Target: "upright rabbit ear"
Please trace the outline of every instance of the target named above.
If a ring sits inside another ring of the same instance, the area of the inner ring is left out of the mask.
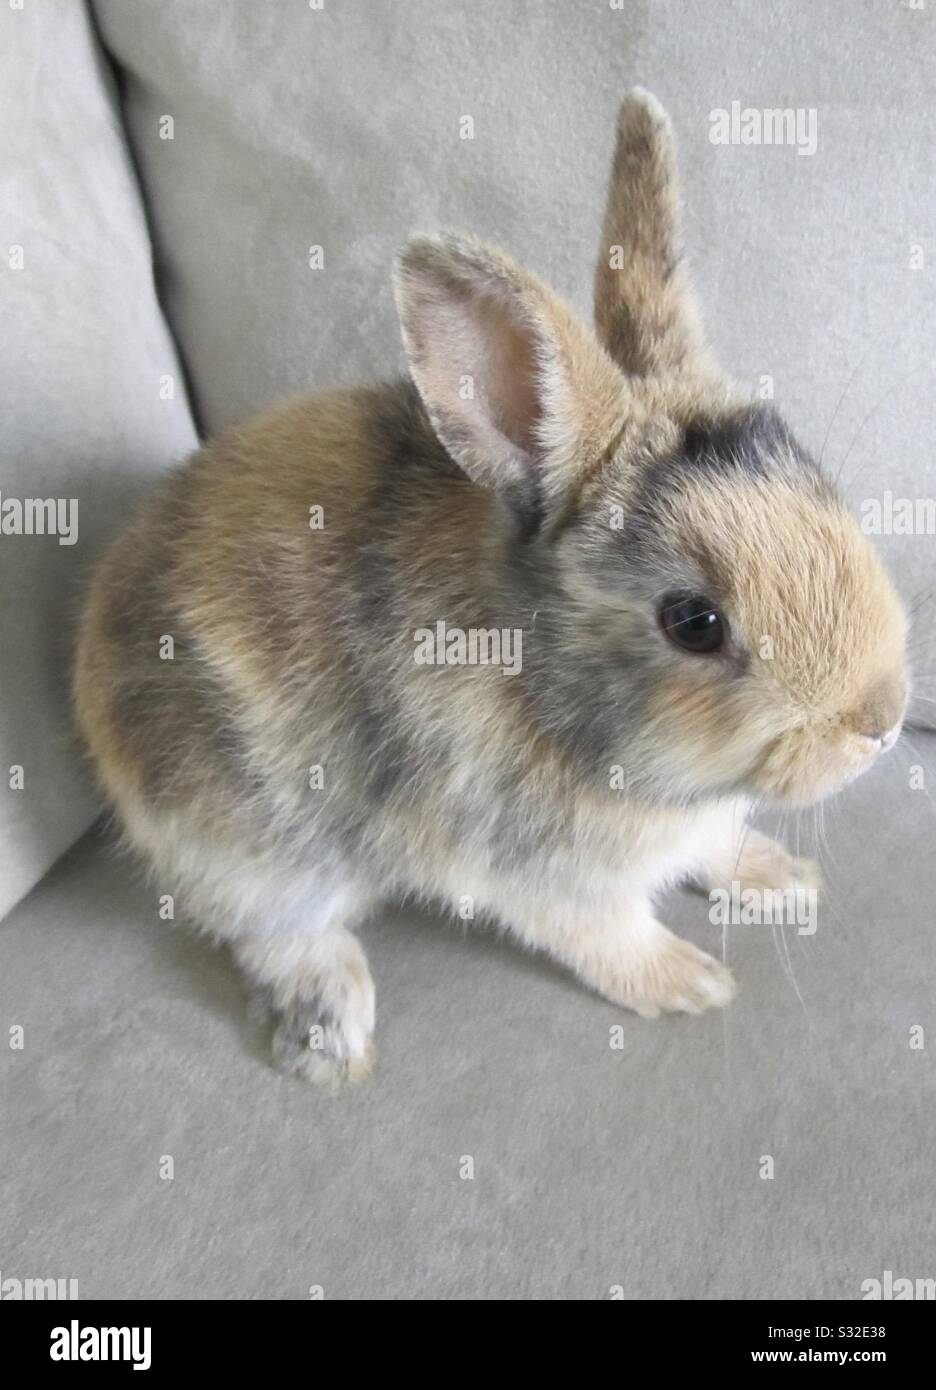
[[[411,373],[441,442],[469,476],[481,485],[503,489],[514,499],[541,511],[563,496],[576,479],[592,468],[620,431],[629,405],[627,383],[592,335],[546,287],[505,256],[470,239],[449,238],[410,241],[399,258],[394,284]]]
[[[642,376],[714,376],[694,302],[680,265],[678,181],[673,138],[669,119],[657,99],[641,88],[634,88],[624,100],[619,113],[617,139],[595,279],[595,317],[598,336],[613,358],[626,372]]]

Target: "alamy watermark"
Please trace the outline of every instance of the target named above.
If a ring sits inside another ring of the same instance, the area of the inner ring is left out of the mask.
[[[795,884],[785,888],[744,887],[739,880],[733,880],[728,888],[714,888],[709,894],[710,903],[709,920],[715,926],[738,925],[742,926],[775,925],[795,925],[799,935],[812,935],[816,932],[818,895],[816,890],[805,885]]]
[[[78,1319],[72,1319],[67,1326],[58,1326],[51,1329],[50,1359],[54,1361],[108,1361],[120,1361],[131,1362],[133,1371],[150,1369],[152,1362],[152,1329],[147,1326],[112,1326],[108,1327],[82,1326]]]
[[[504,676],[516,675],[522,668],[522,629],[501,629],[448,627],[444,621],[438,621],[434,628],[419,628],[414,633],[415,650],[414,659],[417,665],[486,665],[500,666]]]
[[[0,1271],[0,1300],[13,1301],[77,1300],[78,1296],[78,1279],[70,1278],[3,1277]]]
[[[743,107],[739,100],[733,100],[728,108],[716,108],[709,112],[709,141],[714,144],[749,145],[785,145],[795,147],[798,155],[815,155],[818,144],[818,114],[816,108],[774,108],[762,109]]]
[[[5,497],[0,491],[0,537],[12,535],[57,535],[59,545],[74,545],[78,538],[78,498],[25,498]]]
[[[925,497],[912,498],[897,497],[889,490],[885,490],[880,498],[865,498],[860,505],[860,526],[865,535],[882,535],[931,536],[936,535],[936,499]]]
[[[884,1270],[882,1278],[869,1278],[862,1281],[861,1288],[863,1300],[881,1301],[936,1300],[936,1278],[921,1278],[895,1277],[891,1270]]]

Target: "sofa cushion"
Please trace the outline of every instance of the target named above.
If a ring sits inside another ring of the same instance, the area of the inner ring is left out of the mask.
[[[0,6],[0,85],[4,93],[4,137],[0,151],[0,313],[0,373],[4,399],[0,496],[0,915],[36,881],[100,810],[72,736],[68,692],[72,622],[88,562],[153,474],[194,445],[194,434],[177,357],[156,299],[148,231],[106,63],[101,56],[85,7],[70,0],[43,0],[16,8]]]
[[[1,1029],[23,1026],[22,1049],[0,1048],[0,1169],[4,1176],[2,1276],[76,1278],[79,1298],[307,1299],[320,1289],[326,1299],[608,1299],[616,1288],[629,1298],[859,1299],[867,1279],[933,1277],[931,1044],[936,986],[932,941],[936,862],[931,852],[935,810],[901,745],[826,810],[826,889],[805,926],[729,925],[724,946],[740,987],[727,1012],[643,1021],[588,993],[553,965],[480,928],[464,931],[411,911],[385,913],[362,933],[377,985],[377,1067],[365,1084],[334,1096],[271,1069],[269,1035],[248,1021],[244,985],[227,954],[161,920],[159,892],[94,839],[77,848],[0,928]],[[663,919],[718,955],[723,942],[704,898],[676,892],[661,905]],[[936,737],[920,733],[912,752],[925,781],[936,785]]]
[[[686,245],[719,358],[754,396],[771,393],[805,443],[822,455],[873,529],[908,599],[919,599],[936,581],[936,536],[925,532],[934,489],[932,451],[936,415],[931,334],[936,298],[930,226],[936,179],[927,121],[936,39],[934,9],[856,4],[847,26],[846,58],[839,0],[743,7],[692,0],[508,5],[501,0],[397,0],[390,6],[356,0],[260,5],[251,0],[166,0],[146,5],[94,0],[104,37],[124,76],[125,114],[165,264],[164,305],[190,366],[201,423],[212,432],[285,392],[390,373],[403,366],[388,274],[393,251],[410,232],[454,225],[501,244],[564,291],[586,315],[616,108],[625,89],[638,81],[656,91],[676,122],[687,201]],[[917,619],[921,691],[936,697],[936,594],[923,603]],[[785,144],[766,144],[774,117],[743,119],[746,110],[800,112]],[[914,713],[931,723],[936,704],[920,701]],[[914,534],[902,533],[909,501]]]

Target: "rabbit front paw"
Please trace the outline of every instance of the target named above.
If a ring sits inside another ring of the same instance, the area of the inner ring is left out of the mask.
[[[789,891],[787,890],[816,891],[820,886],[820,873],[816,860],[791,855],[784,846],[758,831],[748,830],[741,838],[740,844],[730,846],[714,857],[699,881],[704,892],[714,889],[730,889],[735,882],[743,889]]]
[[[680,1012],[698,1014],[710,1008],[726,1006],[735,995],[736,985],[730,970],[715,958],[661,926],[651,942],[637,953],[629,953],[622,959],[607,962],[605,967],[594,972],[589,982],[606,997],[648,1019],[657,1017],[662,1013]]]

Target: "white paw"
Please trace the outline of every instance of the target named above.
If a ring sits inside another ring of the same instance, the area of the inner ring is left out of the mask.
[[[750,888],[786,891],[791,889],[818,890],[821,880],[818,864],[812,858],[796,857],[774,842],[766,840],[744,848],[741,853],[735,878],[740,882],[742,889]]]
[[[311,1025],[308,1034],[301,1033],[297,1036],[292,1025],[284,1021],[276,1029],[273,1042],[273,1056],[279,1068],[314,1084],[332,1090],[337,1090],[347,1084],[353,1084],[365,1079],[372,1069],[376,1056],[373,1044],[369,1040],[358,1052],[347,1053],[343,1040],[327,1029],[324,1042],[318,1041],[315,1035],[316,1024]]]
[[[319,994],[300,999],[275,1014],[277,1022],[273,1038],[273,1057],[280,1068],[319,1085],[332,1089],[364,1079],[370,1072],[376,1056],[372,1041],[374,1022],[374,994],[372,984],[368,976],[365,982],[355,982],[356,986],[338,992],[330,990],[331,999],[325,999]]]
[[[713,890],[730,891],[735,883],[742,890],[818,890],[821,885],[821,873],[815,860],[790,854],[784,846],[753,829],[748,829],[740,844],[721,853],[693,878],[694,885],[707,894]]]
[[[735,981],[729,969],[710,955],[666,930],[655,950],[639,961],[625,983],[624,988],[616,991],[616,1000],[645,1018],[656,1018],[660,1013],[677,1012],[698,1014],[710,1008],[727,1006],[736,992]]]

